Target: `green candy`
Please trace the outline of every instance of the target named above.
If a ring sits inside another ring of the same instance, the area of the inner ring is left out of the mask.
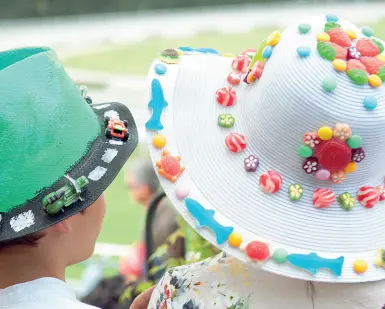
[[[381,79],[384,83],[385,79],[385,66],[383,66],[377,73],[377,74]]]
[[[336,56],[336,52],[334,48],[328,43],[324,42],[318,42],[317,47],[317,49],[321,57],[327,60],[332,61],[334,60]]]
[[[375,39],[372,39],[372,42],[379,48],[380,52],[381,55],[384,50],[384,47],[382,43],[379,41]]]
[[[301,185],[297,184],[293,184],[289,186],[289,196],[291,201],[298,201],[302,198],[304,191],[303,187]]]
[[[298,27],[298,29],[301,35],[302,34],[307,34],[311,29],[311,25],[309,24],[300,24]]]
[[[280,248],[280,249],[275,250],[272,256],[273,261],[274,261],[279,264],[282,264],[286,262],[287,261],[288,253],[285,249]]]
[[[327,32],[332,29],[337,28],[341,28],[341,25],[335,22],[328,22],[325,24],[324,31],[325,32]]]
[[[358,85],[364,85],[368,83],[368,77],[367,73],[361,70],[355,69],[351,69],[347,71],[347,74],[352,81]]]
[[[343,209],[348,210],[348,211],[353,209],[355,205],[355,200],[351,194],[347,192],[346,192],[338,196],[338,201],[340,205]]]
[[[335,79],[333,78],[326,78],[325,80],[324,78],[322,85],[323,89],[327,92],[331,92],[335,90],[337,86],[337,83]]]
[[[311,157],[313,152],[311,148],[305,145],[301,145],[298,149],[298,153],[301,157],[306,158]]]
[[[368,26],[365,26],[364,28],[363,26],[361,30],[362,32],[365,36],[370,37],[374,35],[374,30]]]
[[[220,127],[229,128],[233,127],[235,123],[235,118],[230,114],[220,114],[218,118],[218,124]]]
[[[356,135],[352,135],[347,141],[348,144],[351,149],[356,149],[360,147],[362,143],[362,139],[361,136]]]

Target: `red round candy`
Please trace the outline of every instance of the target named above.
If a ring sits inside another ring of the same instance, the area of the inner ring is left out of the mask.
[[[231,85],[239,85],[242,78],[242,77],[241,73],[237,72],[232,72],[228,75],[227,80]]]
[[[335,139],[331,139],[333,140],[326,141],[322,143],[318,147],[315,155],[318,159],[319,163],[323,168],[328,169],[330,172],[343,170],[351,161],[352,155],[352,151],[345,142]]]
[[[380,195],[378,191],[375,187],[368,186],[364,186],[359,189],[357,196],[357,198],[360,204],[366,208],[372,208],[378,203],[380,199]]]
[[[270,252],[269,247],[265,243],[258,241],[253,241],[249,243],[248,244],[245,250],[248,257],[250,259],[254,261],[263,261],[269,258],[270,256]]]
[[[233,69],[240,72],[246,72],[251,61],[250,60],[248,56],[244,55],[240,55],[233,59],[232,65]]]
[[[236,92],[231,86],[227,86],[220,89],[216,92],[216,97],[217,101],[220,105],[227,106],[232,106],[236,101]]]
[[[244,150],[246,146],[246,143],[245,136],[239,133],[231,133],[226,137],[225,142],[226,145],[231,152],[239,152]]]

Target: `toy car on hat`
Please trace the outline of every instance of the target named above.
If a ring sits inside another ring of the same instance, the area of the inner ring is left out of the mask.
[[[128,124],[127,120],[120,121],[122,120],[118,119],[115,119],[110,117],[106,117],[105,120],[106,129],[105,131],[106,137],[119,139],[125,141],[127,141],[129,137],[128,128],[127,130]]]

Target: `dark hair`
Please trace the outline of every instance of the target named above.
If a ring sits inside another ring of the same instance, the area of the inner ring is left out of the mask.
[[[147,185],[151,193],[156,193],[159,188],[160,184],[151,161],[141,160],[136,162],[135,162],[131,165],[130,166],[128,172],[132,174],[135,178],[135,183],[143,185]]]

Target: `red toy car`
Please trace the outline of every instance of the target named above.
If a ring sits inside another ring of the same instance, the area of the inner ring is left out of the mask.
[[[122,121],[119,119],[115,119],[110,117],[106,117],[105,120],[106,129],[105,132],[107,138],[113,138],[123,140],[123,141],[127,141],[129,137],[128,128],[127,130],[128,124],[127,120]]]

